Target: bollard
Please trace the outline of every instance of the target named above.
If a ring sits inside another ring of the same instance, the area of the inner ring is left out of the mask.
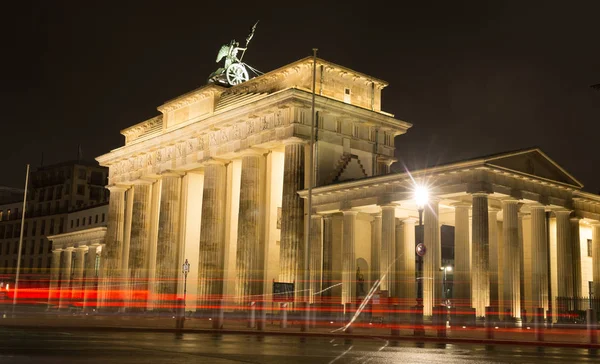
[[[543,341],[544,318],[544,308],[539,308],[539,307],[534,309],[534,315],[533,319],[534,319],[535,340],[539,341]]]
[[[224,313],[223,301],[221,300],[220,300],[216,302],[217,306],[218,307],[214,308],[212,320],[212,328],[215,329],[223,329]]]
[[[262,300],[256,304],[258,312],[258,318],[256,324],[256,329],[259,331],[264,331],[264,330],[266,326],[266,313],[265,304]]]
[[[310,306],[308,302],[301,302],[299,304],[298,302],[299,312],[300,327],[302,332],[306,332],[309,331],[310,325]]]
[[[586,314],[586,321],[587,331],[589,338],[590,343],[592,344],[596,344],[597,342],[596,332],[595,332],[597,324],[597,320],[596,313],[594,309],[587,309]]]
[[[181,330],[184,328],[185,312],[184,304],[183,299],[177,299],[176,310],[176,328],[177,330]]]
[[[446,309],[448,309],[444,306],[436,306],[434,309],[434,324],[437,328],[437,336],[442,338],[447,336],[446,323]]]
[[[416,305],[418,306],[413,306],[414,312],[414,336],[424,336],[425,334],[424,323],[423,317],[424,313],[423,306],[421,305]]]
[[[349,324],[353,317],[355,313],[356,307],[355,305],[351,303],[347,303],[345,306],[345,314],[344,324],[349,326],[343,331],[346,333],[351,334],[353,331],[353,326],[347,324]]]
[[[494,337],[495,318],[494,313],[494,308],[490,306],[486,306],[485,309],[485,322],[486,338],[489,339],[493,339]]]
[[[249,328],[253,328],[255,327],[256,315],[256,302],[252,302],[249,304],[248,321],[247,327]]]
[[[391,334],[393,336],[399,336],[400,334],[399,324],[400,322],[400,316],[399,305],[395,304],[391,306],[390,322]]]
[[[281,328],[287,328],[288,315],[288,311],[287,308],[288,304],[286,303],[282,303],[280,307],[281,313],[280,329]]]

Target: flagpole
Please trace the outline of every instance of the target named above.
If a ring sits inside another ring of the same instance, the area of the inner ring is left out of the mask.
[[[30,165],[27,163],[26,172],[25,186],[22,211],[21,224],[19,243],[15,281],[13,297],[13,304],[12,311],[14,315],[15,307],[17,302],[18,288],[20,270],[22,250],[24,230],[24,225],[26,209],[27,194],[29,173]]]
[[[314,150],[315,128],[315,99],[316,77],[317,48],[313,48],[313,74],[311,120],[311,128],[309,146],[309,167],[304,170],[308,172],[307,181],[308,179],[307,218],[305,221],[305,243],[304,266],[304,281],[303,288],[305,296],[306,312],[304,326],[302,327],[302,331],[307,331],[310,326],[310,317],[311,317],[309,308],[312,292],[310,291],[311,281],[310,270],[311,238],[310,240],[312,217],[312,190],[314,182],[313,172],[314,166]]]

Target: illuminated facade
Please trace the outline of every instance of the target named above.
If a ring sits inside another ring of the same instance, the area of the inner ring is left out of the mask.
[[[424,258],[424,312],[431,316],[433,306],[442,304],[442,251],[440,225],[454,226],[453,305],[472,309],[481,317],[489,305],[512,317],[521,318],[521,309],[549,308],[550,297],[588,295],[588,280],[600,285],[600,264],[591,262],[600,260],[600,196],[581,192],[582,185],[538,149],[518,151],[416,171],[411,174],[389,174],[394,158],[394,138],[413,126],[381,110],[381,91],[387,83],[318,58],[316,70],[316,135],[313,204],[310,218],[306,206],[312,87],[312,58],[306,58],[233,87],[208,85],[158,106],[161,115],[123,130],[125,145],[96,159],[109,169],[110,202],[98,301],[99,309],[110,309],[116,301],[127,307],[133,302],[128,292],[148,292],[141,308],[153,310],[183,295],[182,263],[187,259],[192,266],[187,281],[186,308],[202,310],[207,303],[223,300],[242,307],[253,301],[270,300],[273,281],[295,283],[298,300],[354,304],[381,278],[380,293],[407,307],[415,305],[415,249],[418,214],[413,195],[416,181],[429,187],[430,200],[424,210],[423,241],[428,250]],[[305,255],[309,250],[310,283],[304,284]],[[311,222],[309,246],[305,246],[304,225]],[[587,257],[587,239],[592,239],[594,257]]]

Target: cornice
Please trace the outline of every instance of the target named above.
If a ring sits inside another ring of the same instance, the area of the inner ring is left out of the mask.
[[[49,236],[47,238],[48,240],[61,244],[75,242],[79,242],[92,240],[103,239],[106,234],[107,227],[97,227],[95,228],[87,229]]]
[[[205,86],[180,96],[174,99],[168,101],[156,109],[164,114],[181,108],[206,98],[215,96],[215,95],[223,93],[227,89],[223,87],[214,84],[210,84]]]

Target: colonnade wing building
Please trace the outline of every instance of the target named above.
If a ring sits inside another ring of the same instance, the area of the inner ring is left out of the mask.
[[[581,192],[582,185],[541,151],[534,148],[406,173],[390,174],[390,166],[394,161],[394,137],[405,133],[412,125],[381,110],[381,92],[386,82],[317,58],[316,72],[316,134],[313,207],[309,218],[307,205],[313,58],[306,58],[228,89],[212,83],[160,105],[158,116],[123,130],[125,145],[96,159],[109,169],[110,199],[107,230],[102,255],[101,292],[97,303],[101,309],[112,306],[115,300],[147,309],[160,309],[187,290],[186,309],[199,309],[215,300],[225,300],[233,307],[271,298],[272,281],[295,283],[296,299],[315,302],[325,299],[338,304],[356,304],[375,281],[383,277],[379,290],[403,306],[415,305],[415,230],[418,214],[413,195],[416,182],[428,185],[430,198],[424,212],[424,307],[427,316],[442,298],[440,225],[454,226],[454,302],[484,315],[486,306],[495,305],[509,316],[521,317],[521,309],[549,308],[554,296],[581,296],[589,294],[589,281],[595,281],[596,292],[600,292],[600,196]],[[304,280],[305,254],[309,251],[310,280]],[[311,223],[310,248],[305,247],[304,227]],[[186,281],[180,268],[186,259],[192,265]],[[587,238],[591,241],[593,257],[588,257]]]

